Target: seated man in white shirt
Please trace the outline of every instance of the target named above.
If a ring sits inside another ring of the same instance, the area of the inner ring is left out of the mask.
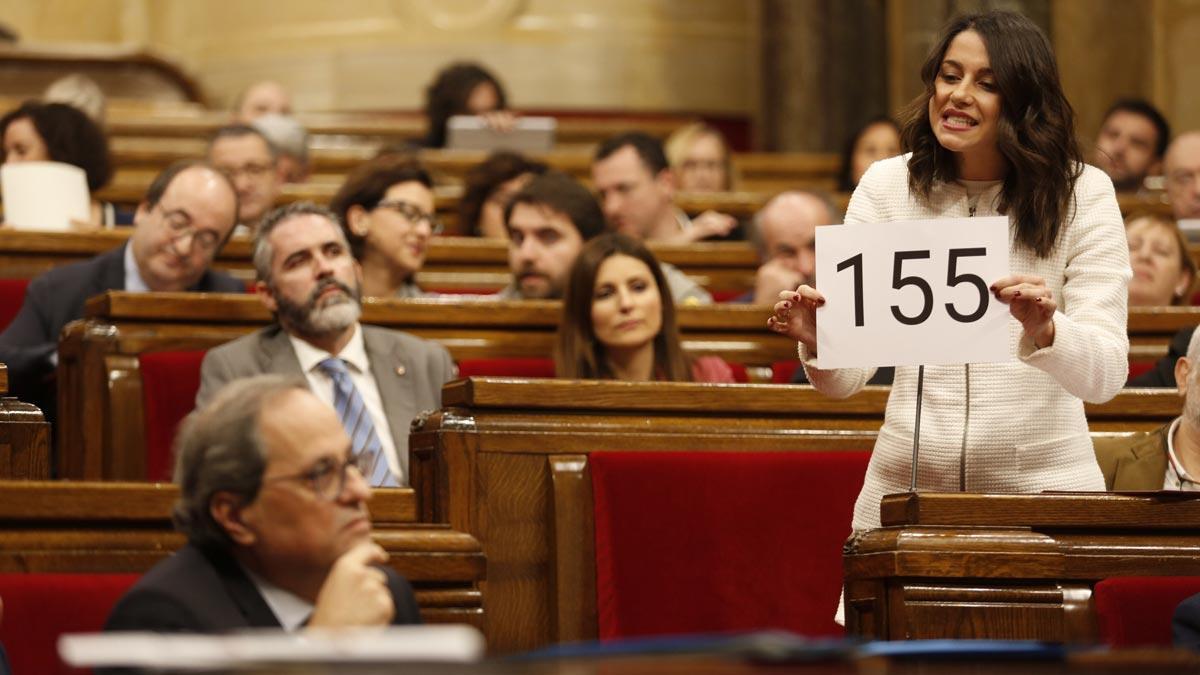
[[[105,630],[214,633],[243,628],[318,628],[416,623],[420,620],[409,582],[384,566],[388,554],[370,539],[371,523],[366,504],[372,494],[362,472],[369,467],[353,454],[351,440],[335,413],[308,390],[303,380],[261,375],[236,382],[217,393],[210,406],[189,416],[177,442],[179,499],[174,508],[174,521],[189,543],[150,570],[114,607]]]
[[[335,215],[326,208],[302,201],[268,213],[256,235],[254,255],[259,299],[277,318],[277,323],[209,351],[203,362],[196,408],[202,408],[219,388],[232,380],[270,372],[306,378],[315,394],[335,408],[351,436],[356,452],[370,453],[372,469],[366,479],[375,487],[390,487],[408,485],[408,435],[411,422],[420,412],[441,408],[441,386],[453,377],[454,369],[448,352],[441,345],[400,332],[360,324],[362,274]]]
[[[1170,423],[1152,432],[1141,432],[1125,437],[1096,439],[1094,443],[1098,461],[1104,475],[1107,489],[1119,491],[1132,490],[1167,490],[1200,491],[1200,331],[1194,331],[1186,353],[1176,361],[1175,376],[1178,391],[1184,400],[1182,414]]]

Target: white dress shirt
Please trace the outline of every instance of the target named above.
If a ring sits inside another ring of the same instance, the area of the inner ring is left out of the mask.
[[[293,632],[299,629],[310,617],[314,609],[313,604],[291,592],[277,586],[262,578],[243,566],[243,570],[255,586],[285,631]]]
[[[402,461],[397,455],[395,443],[385,414],[381,395],[366,353],[362,329],[356,324],[351,340],[338,356],[346,363],[351,379],[362,397],[373,422],[389,466],[401,486],[408,486],[406,458]],[[334,403],[333,379],[317,366],[332,355],[289,333],[289,338],[310,387],[317,396],[332,407]]]

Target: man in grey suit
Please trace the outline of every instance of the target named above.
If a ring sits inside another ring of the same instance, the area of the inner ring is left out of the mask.
[[[408,484],[408,432],[411,421],[419,412],[441,408],[441,386],[453,377],[454,368],[448,353],[441,345],[403,333],[360,324],[361,270],[351,254],[343,232],[333,212],[310,203],[295,203],[270,212],[261,223],[255,239],[254,262],[258,279],[256,291],[263,304],[275,314],[278,323],[209,351],[203,362],[196,408],[202,408],[220,387],[231,380],[266,373],[303,376],[317,396],[334,407],[351,437],[355,452],[366,452],[380,459],[366,478],[376,487]]]

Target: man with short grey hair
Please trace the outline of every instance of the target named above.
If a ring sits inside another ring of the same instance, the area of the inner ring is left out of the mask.
[[[1177,390],[1184,401],[1182,414],[1170,423],[1152,432],[1140,432],[1127,437],[1098,439],[1094,441],[1097,458],[1109,490],[1163,490],[1200,491],[1200,329],[1193,332],[1186,354],[1178,359],[1175,366],[1175,378]]]
[[[752,236],[759,254],[760,266],[757,271],[755,290],[737,300],[764,305],[777,303],[781,291],[793,291],[802,284],[812,283],[815,273],[815,227],[836,223],[841,217],[830,198],[825,194],[804,190],[792,190],[777,195],[767,202],[754,217]]]
[[[334,407],[351,437],[356,452],[370,456],[369,483],[377,487],[404,486],[408,481],[408,435],[410,423],[421,411],[440,409],[442,385],[453,377],[454,369],[448,352],[441,345],[404,333],[360,324],[362,275],[335,214],[323,207],[302,201],[268,213],[257,232],[253,257],[258,279],[255,290],[263,304],[275,315],[276,324],[209,351],[202,365],[197,407],[201,409],[222,385],[237,379],[265,373],[287,374],[305,378],[318,397]]]
[[[208,160],[228,175],[236,189],[239,203],[238,223],[244,233],[251,235],[265,214],[273,208],[282,191],[283,175],[280,167],[278,149],[262,131],[252,126],[241,124],[233,124],[219,128],[210,139],[207,151]]]
[[[384,566],[388,554],[370,539],[371,526],[366,503],[372,496],[346,432],[334,412],[310,392],[303,380],[275,376],[260,376],[236,381],[216,394],[210,405],[187,418],[177,441],[176,481],[181,492],[173,512],[176,528],[188,538],[186,546],[150,570],[114,607],[105,630],[214,633],[243,628],[317,628],[415,623],[420,619],[409,582]]]

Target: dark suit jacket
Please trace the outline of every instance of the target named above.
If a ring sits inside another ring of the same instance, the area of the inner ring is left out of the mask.
[[[1173,615],[1172,628],[1173,644],[1177,647],[1200,650],[1200,593],[1186,599],[1178,605]]]
[[[1181,357],[1186,356],[1188,347],[1195,328],[1190,326],[1180,330],[1173,336],[1167,355],[1157,360],[1153,368],[1127,381],[1127,386],[1134,387],[1157,387],[1172,388],[1176,387],[1174,371],[1177,360]]]
[[[448,352],[440,344],[397,331],[362,325],[365,348],[381,397],[390,432],[402,464],[407,471],[408,440],[411,422],[420,412],[441,409],[441,386],[454,377],[454,366]],[[286,332],[276,324],[211,350],[204,357],[201,372],[201,385],[196,397],[196,407],[200,408],[225,384],[236,379],[263,374],[278,374],[304,378],[304,373]]]
[[[281,624],[253,583],[231,556],[223,553],[203,551],[189,544],[151,569],[116,604],[105,626],[105,631],[138,631],[214,633],[244,628],[280,628]],[[421,623],[418,610],[409,582],[389,568],[381,567],[387,576],[395,608],[394,625]]]
[[[55,398],[51,375],[55,369],[50,357],[56,352],[60,333],[66,324],[83,316],[85,300],[109,290],[123,290],[125,281],[124,245],[91,259],[55,268],[37,277],[29,284],[21,309],[8,327],[0,336],[0,361],[8,366],[11,395],[39,406],[49,419],[53,417]],[[244,292],[245,286],[226,274],[208,270],[189,291],[206,292]]]
[[[1169,423],[1152,432],[1141,432],[1128,437],[1095,439],[1094,446],[1096,456],[1105,479],[1106,489],[1112,491],[1147,490],[1162,490],[1168,462],[1167,449],[1167,434],[1170,427]]]

